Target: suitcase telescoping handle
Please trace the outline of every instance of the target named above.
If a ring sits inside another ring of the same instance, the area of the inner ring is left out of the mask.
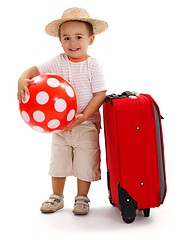
[[[112,104],[113,104],[113,99],[125,98],[127,97],[131,98],[135,98],[139,96],[140,94],[136,92],[132,91],[125,91],[121,94],[117,94],[113,93],[111,94],[106,96],[105,101],[105,102],[109,102],[108,101]]]

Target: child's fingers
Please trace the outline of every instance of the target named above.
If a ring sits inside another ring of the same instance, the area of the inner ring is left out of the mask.
[[[34,79],[28,79],[28,84],[34,83]]]

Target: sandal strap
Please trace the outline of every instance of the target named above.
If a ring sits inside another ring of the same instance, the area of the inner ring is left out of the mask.
[[[60,196],[56,194],[51,194],[48,200],[47,200],[43,203],[49,203],[54,204],[55,200],[63,201],[63,196]]]
[[[76,204],[88,206],[90,204],[87,204],[91,201],[90,200],[88,197],[84,196],[76,196],[75,199],[75,206]]]
[[[60,196],[58,195],[53,193],[53,194],[50,195],[49,199],[61,200],[63,197],[64,196]]]

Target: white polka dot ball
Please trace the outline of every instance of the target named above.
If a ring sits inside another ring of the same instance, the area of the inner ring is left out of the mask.
[[[29,95],[25,94],[25,99],[19,103],[19,107],[20,113],[24,121],[33,129],[40,132],[48,133],[57,131],[62,130],[70,124],[75,118],[76,113],[77,109],[77,99],[76,94],[71,84],[60,76],[52,74],[42,74],[35,77],[34,82],[28,86],[29,91]]]

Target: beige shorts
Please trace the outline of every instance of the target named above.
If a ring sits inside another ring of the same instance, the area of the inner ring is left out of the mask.
[[[53,177],[64,177],[72,175],[82,180],[91,182],[92,181],[96,181],[101,178],[100,161],[99,131],[94,123],[88,124],[81,124],[77,126],[70,131],[62,131],[53,134],[52,140],[51,153],[50,167],[49,174]]]

